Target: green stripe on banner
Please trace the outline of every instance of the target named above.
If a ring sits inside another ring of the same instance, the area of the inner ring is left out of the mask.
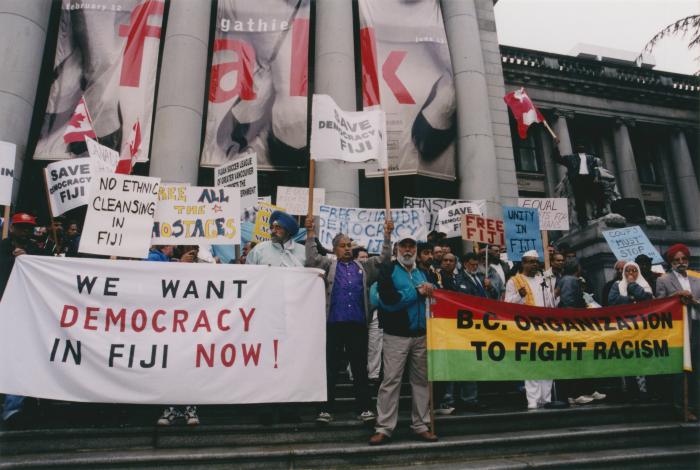
[[[468,381],[564,379],[607,377],[680,373],[683,367],[683,348],[669,348],[667,356],[646,358],[593,359],[593,350],[583,350],[581,360],[573,360],[545,361],[515,360],[515,352],[507,351],[501,361],[489,359],[486,350],[483,351],[483,360],[477,360],[475,351],[457,350],[428,350],[429,381]]]

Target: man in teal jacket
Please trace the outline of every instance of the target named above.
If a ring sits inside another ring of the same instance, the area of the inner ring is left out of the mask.
[[[383,355],[384,377],[378,392],[377,405],[377,418],[374,435],[370,438],[369,445],[380,445],[388,442],[397,423],[401,382],[405,366],[408,364],[413,403],[411,428],[417,439],[429,442],[437,442],[437,436],[429,430],[430,415],[429,408],[429,384],[427,378],[426,325],[425,308],[426,298],[432,294],[433,285],[428,282],[424,273],[416,267],[416,241],[411,238],[406,238],[398,242],[397,259],[391,268],[381,269],[378,282],[371,287],[371,303],[378,306],[380,327],[383,328]]]

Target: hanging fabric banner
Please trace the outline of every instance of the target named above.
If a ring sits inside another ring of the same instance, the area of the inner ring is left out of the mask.
[[[218,404],[326,401],[324,285],[318,269],[253,266],[101,260],[23,256],[17,259],[0,306],[0,355],[10,359],[0,370],[0,393],[73,401],[150,404]]]
[[[456,101],[450,56],[438,0],[407,2],[399,0],[359,0],[363,106],[365,110],[380,107],[385,111],[390,175],[418,174],[448,180],[455,180]],[[382,176],[382,172],[373,172],[367,176]]]
[[[136,156],[137,161],[144,162],[148,157],[158,61],[165,8],[165,0],[94,0],[87,2],[63,0],[53,73],[54,77],[34,158],[44,160],[55,160],[67,158],[87,152],[83,140],[67,143],[63,136],[67,127],[76,125],[76,120],[90,119],[99,143],[119,152],[123,158],[130,158],[129,134],[136,122],[140,122],[142,133],[142,144]],[[83,96],[89,117],[73,113]]]
[[[245,152],[257,153],[259,171],[304,166],[308,159],[307,130],[309,27],[310,0],[219,0],[218,5],[208,99],[206,130],[201,162],[202,166],[217,167]]]

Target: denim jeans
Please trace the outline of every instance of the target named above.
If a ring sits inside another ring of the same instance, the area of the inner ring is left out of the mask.
[[[471,381],[466,381],[462,382],[449,382],[446,386],[446,392],[443,398],[443,403],[452,406],[454,406],[456,398],[458,398],[465,404],[475,404],[478,400],[478,391],[477,382]]]
[[[13,415],[22,411],[25,398],[24,396],[12,395],[5,395],[2,417],[3,421],[8,419]]]

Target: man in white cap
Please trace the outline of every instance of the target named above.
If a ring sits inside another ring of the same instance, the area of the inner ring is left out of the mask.
[[[538,253],[535,249],[524,253],[522,257],[522,271],[509,279],[506,285],[505,302],[544,307],[551,307],[555,305],[551,290],[540,272],[540,262]],[[528,409],[538,409],[551,401],[552,380],[525,380],[525,386]]]
[[[429,385],[427,378],[427,364],[425,302],[432,293],[434,287],[427,279],[424,273],[416,266],[417,248],[415,239],[408,237],[399,241],[397,247],[397,258],[393,265],[381,265],[379,279],[371,288],[371,302],[378,307],[380,325],[383,329],[383,356],[384,376],[378,392],[377,403],[377,417],[374,435],[370,438],[369,445],[382,445],[389,442],[398,420],[399,396],[404,369],[408,367],[413,401],[411,428],[416,439],[427,442],[435,442],[439,438],[430,430]]]

